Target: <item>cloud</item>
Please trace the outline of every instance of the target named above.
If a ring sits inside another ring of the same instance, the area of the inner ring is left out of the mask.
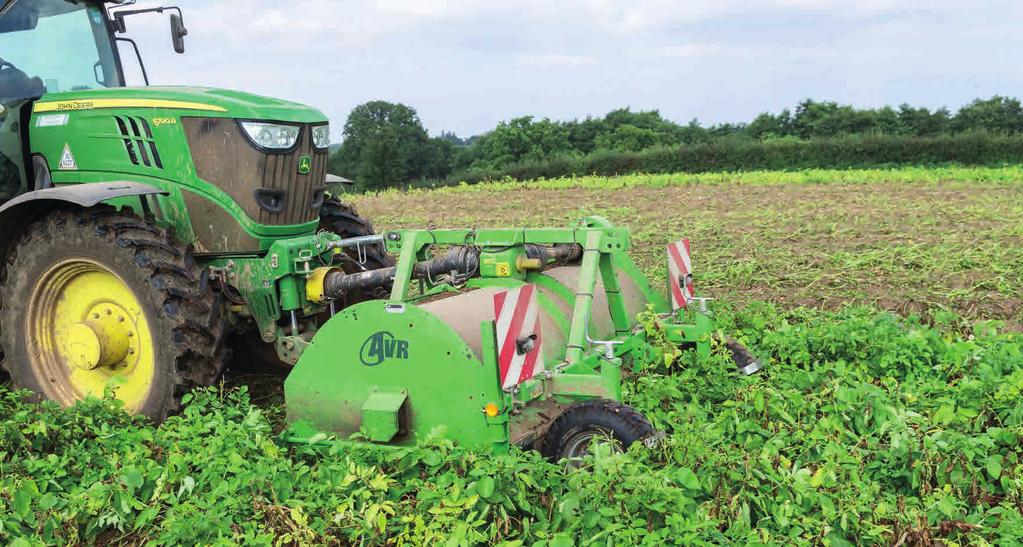
[[[571,55],[552,53],[551,54],[529,55],[521,55],[516,58],[516,63],[523,66],[544,67],[568,67],[589,66],[596,65],[598,61],[595,57],[580,55]]]
[[[685,44],[687,45],[667,46],[660,48],[661,54],[666,57],[704,57],[714,55],[720,53],[726,49],[718,44]]]
[[[139,39],[154,83],[187,83],[236,88],[316,105],[329,115],[337,133],[351,107],[371,99],[401,101],[416,108],[433,133],[448,129],[466,135],[485,131],[501,120],[524,114],[562,119],[603,113],[620,106],[657,109],[675,120],[743,121],[760,112],[790,106],[807,97],[852,102],[958,106],[980,95],[1017,94],[1023,83],[1023,39],[1015,28],[1023,16],[1023,3],[1010,0],[967,2],[956,0],[298,0],[286,3],[267,0],[180,0],[189,30],[187,56],[171,54],[165,16],[142,16],[129,20],[130,36]],[[140,1],[137,8],[158,5],[155,0]]]

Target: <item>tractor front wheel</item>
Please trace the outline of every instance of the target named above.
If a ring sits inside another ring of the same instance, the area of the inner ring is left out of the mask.
[[[651,436],[655,431],[646,418],[629,406],[616,401],[605,399],[594,399],[577,403],[566,410],[551,424],[541,443],[541,453],[552,462],[567,460],[570,467],[579,466],[583,458],[589,455],[594,442],[609,444],[613,450],[622,452],[635,442]]]
[[[0,285],[3,363],[16,387],[31,389],[42,397],[68,406],[88,396],[102,397],[108,388],[124,404],[125,410],[160,421],[179,408],[181,398],[191,387],[210,385],[219,377],[225,358],[223,343],[224,324],[221,306],[208,286],[207,273],[194,262],[190,248],[176,244],[167,233],[137,216],[106,209],[56,212],[29,226],[8,255]]]

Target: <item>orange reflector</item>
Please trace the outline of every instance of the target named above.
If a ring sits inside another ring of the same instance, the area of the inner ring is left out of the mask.
[[[484,413],[489,417],[496,417],[499,413],[500,409],[495,403],[491,402],[486,404],[484,408]]]

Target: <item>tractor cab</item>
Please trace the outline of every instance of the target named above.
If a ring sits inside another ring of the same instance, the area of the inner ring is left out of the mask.
[[[104,2],[60,0],[0,0],[0,203],[28,191],[48,186],[45,177],[38,176],[46,170],[34,169],[28,139],[32,102],[48,93],[83,91],[100,88],[123,87],[125,82],[115,42],[122,41],[134,45],[130,39],[115,37],[116,32],[124,32],[124,16],[142,12],[164,10],[139,10],[108,14]],[[177,14],[172,27],[176,50],[185,32]]]

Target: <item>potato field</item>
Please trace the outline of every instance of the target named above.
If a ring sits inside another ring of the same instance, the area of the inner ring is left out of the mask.
[[[0,387],[0,544],[510,545],[742,544],[747,545],[1008,545],[1023,540],[1023,168],[946,168],[641,175],[499,182],[352,196],[360,214],[373,219],[377,230],[433,226],[443,228],[567,226],[591,214],[632,229],[632,256],[658,287],[664,284],[667,242],[691,238],[696,292],[709,296],[721,330],[741,340],[767,363],[763,371],[750,377],[738,375],[722,347],[704,361],[687,354],[673,363],[655,362],[624,379],[625,399],[666,435],[655,449],[636,445],[622,455],[601,448],[577,470],[550,463],[534,452],[515,449],[508,455],[471,452],[441,440],[413,449],[318,449],[285,445],[275,439],[285,424],[279,375],[229,371],[220,388],[192,392],[184,410],[157,427],[121,412],[111,400],[89,400],[69,409],[29,402],[23,393]]]

